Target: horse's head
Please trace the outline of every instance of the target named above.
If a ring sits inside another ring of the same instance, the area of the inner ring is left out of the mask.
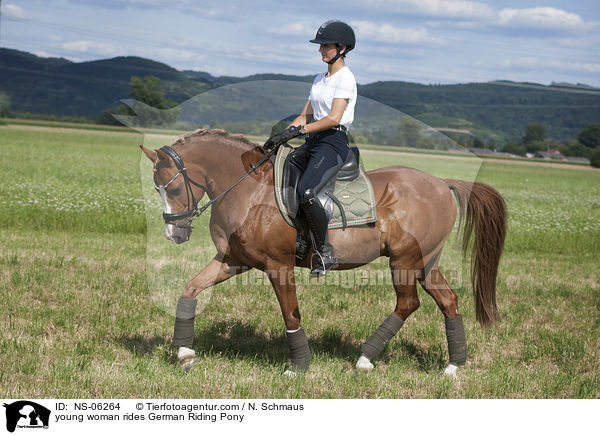
[[[165,147],[152,151],[140,144],[140,146],[144,153],[154,164],[154,182],[155,188],[160,195],[164,206],[163,217],[165,221],[165,238],[178,244],[188,241],[192,231],[191,221],[197,215],[197,204],[206,191],[206,187],[191,179],[183,160],[171,147]]]

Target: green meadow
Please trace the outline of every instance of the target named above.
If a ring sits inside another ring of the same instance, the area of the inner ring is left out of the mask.
[[[468,159],[363,149],[363,159],[366,169],[398,164],[415,167],[445,178],[475,178],[499,189],[509,207],[508,237],[499,272],[497,298],[502,319],[498,327],[483,330],[476,322],[468,274],[468,257],[463,259],[452,236],[442,257],[442,267],[460,298],[470,355],[456,380],[441,376],[448,359],[443,317],[433,300],[420,289],[421,307],[409,319],[368,374],[354,370],[362,342],[394,308],[395,298],[385,258],[355,271],[330,273],[324,283],[308,279],[307,271],[297,269],[298,299],[313,358],[309,372],[291,379],[282,375],[289,363],[285,329],[275,295],[260,271],[252,271],[203,292],[195,326],[196,368],[187,374],[179,370],[171,343],[175,303],[183,286],[214,254],[207,227],[208,214],[197,220],[191,241],[179,247],[164,239],[160,200],[151,187],[150,168],[136,145],[158,146],[170,143],[169,135],[142,135],[125,131],[75,129],[13,124],[0,127],[1,171],[0,206],[0,396],[8,398],[161,398],[600,398],[600,171],[577,167],[555,167],[511,161]]]

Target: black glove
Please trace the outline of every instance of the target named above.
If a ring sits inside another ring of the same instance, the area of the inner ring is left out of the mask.
[[[301,124],[300,126],[290,126],[289,128],[285,129],[269,138],[263,147],[266,151],[279,146],[296,137],[306,133],[304,128]]]

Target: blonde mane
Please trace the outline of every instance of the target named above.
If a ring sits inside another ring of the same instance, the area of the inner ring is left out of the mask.
[[[234,134],[230,133],[223,129],[212,129],[200,128],[187,135],[181,135],[178,139],[174,144],[184,145],[188,139],[192,139],[197,137],[208,136],[220,136],[227,139],[231,139],[235,142],[253,146],[254,147],[258,146],[258,144],[251,141],[242,134]]]

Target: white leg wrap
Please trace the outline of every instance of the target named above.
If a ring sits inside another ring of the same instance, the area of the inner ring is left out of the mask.
[[[372,370],[374,367],[370,360],[363,353],[359,359],[356,364],[356,368],[360,370]]]
[[[188,356],[193,356],[195,355],[195,351],[192,349],[182,346],[180,346],[178,352],[178,359],[182,359]]]
[[[456,378],[457,378],[457,372],[458,366],[457,366],[453,364],[449,364],[445,370],[444,373],[444,375],[449,377]]]

